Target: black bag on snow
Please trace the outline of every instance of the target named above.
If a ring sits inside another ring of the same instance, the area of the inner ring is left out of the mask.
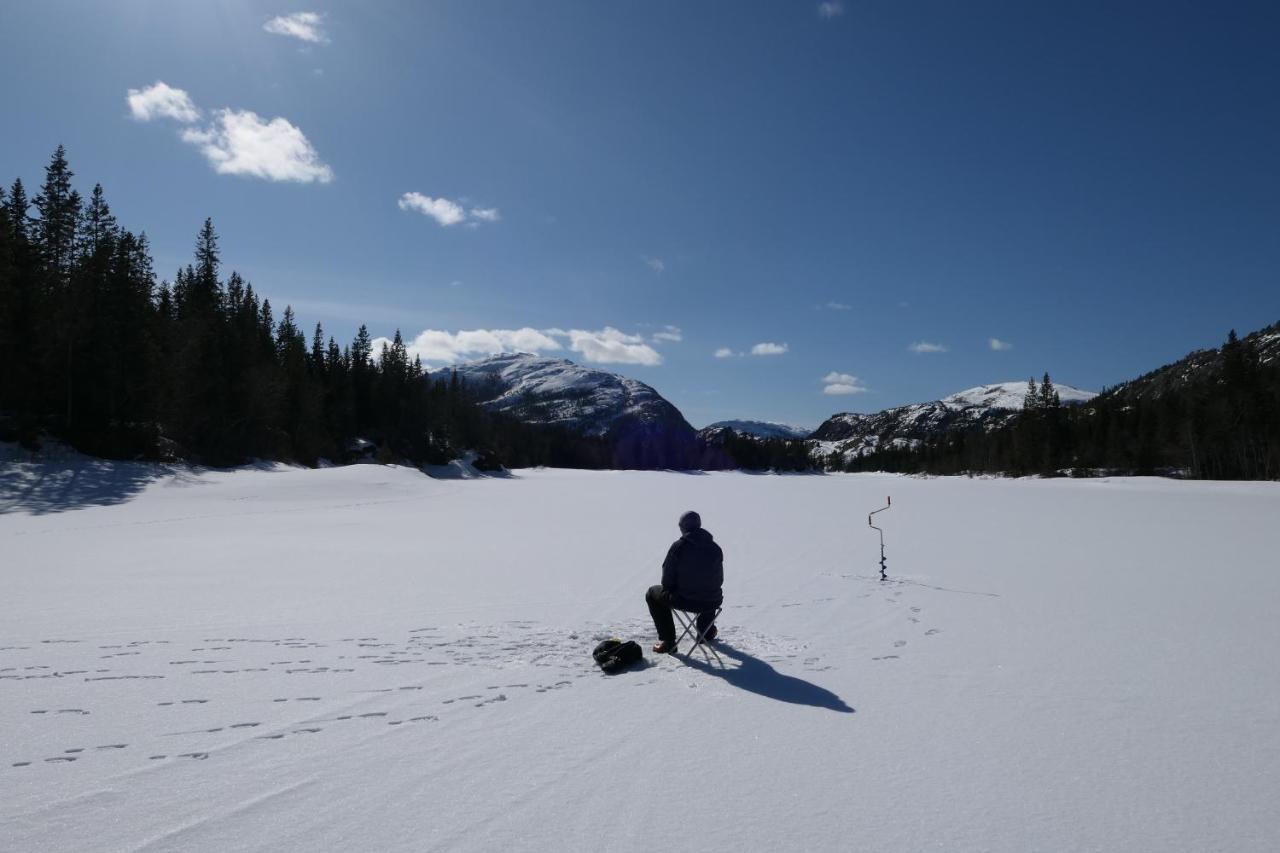
[[[633,641],[623,641],[617,638],[611,638],[598,644],[593,651],[593,658],[605,673],[616,673],[643,659],[643,653],[640,645]]]

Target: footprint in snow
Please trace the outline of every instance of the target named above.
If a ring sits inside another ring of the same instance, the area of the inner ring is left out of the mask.
[[[900,648],[906,645],[908,641],[902,640],[898,640],[893,643],[893,648]]]

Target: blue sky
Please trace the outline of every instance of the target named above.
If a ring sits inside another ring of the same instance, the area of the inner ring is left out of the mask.
[[[430,356],[470,357],[500,346],[536,347],[651,382],[698,426],[719,418],[752,417],[815,425],[834,411],[869,411],[1049,370],[1058,381],[1096,390],[1280,317],[1280,7],[1273,3],[640,2],[226,3],[41,1],[0,6],[6,45],[0,179],[37,185],[52,148],[65,143],[82,192],[98,180],[123,225],[148,232],[162,277],[186,262],[203,217],[214,217],[227,262],[273,300],[346,342],[362,321],[378,336],[400,329]]]

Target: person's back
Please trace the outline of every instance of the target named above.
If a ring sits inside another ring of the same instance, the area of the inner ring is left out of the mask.
[[[682,533],[681,537],[673,543],[663,564],[662,587],[680,599],[712,605],[719,605],[722,600],[723,572],[723,553],[710,532],[699,526]]]

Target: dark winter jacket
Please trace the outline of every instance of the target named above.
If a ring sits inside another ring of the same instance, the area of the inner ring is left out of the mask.
[[[674,597],[688,601],[718,605],[722,602],[723,568],[723,553],[709,532],[701,528],[696,528],[682,535],[670,548],[663,564],[662,588]]]

